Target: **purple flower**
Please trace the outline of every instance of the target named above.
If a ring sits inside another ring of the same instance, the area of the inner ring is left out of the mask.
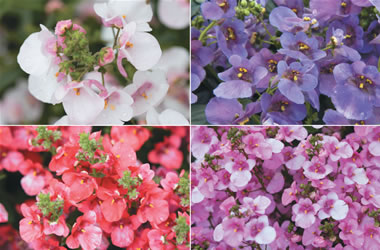
[[[256,113],[261,112],[260,102],[253,103],[249,103],[246,107],[244,111],[243,106],[237,99],[227,99],[215,97],[210,100],[205,109],[205,113],[207,120],[210,124],[243,124],[249,121],[249,117]]]
[[[276,237],[276,232],[274,228],[270,226],[269,225],[268,217],[264,215],[262,216],[261,216],[256,219],[252,219],[247,223],[245,227],[244,238],[247,240],[252,240],[258,243],[259,244],[268,244],[272,242],[273,242]]]
[[[262,95],[260,100],[262,112],[261,119],[264,124],[296,124],[301,121],[306,117],[306,106],[292,102],[278,91],[277,90],[273,96],[266,93]]]
[[[310,73],[314,66],[314,64],[309,64],[303,65],[298,62],[291,63],[289,67],[285,61],[280,61],[278,65],[278,74],[281,78],[278,84],[278,87],[281,93],[291,101],[297,104],[303,104],[305,101],[305,96],[303,91],[309,91],[314,90],[318,83],[317,77]]]
[[[277,75],[277,65],[279,61],[283,60],[284,56],[278,53],[274,54],[267,48],[263,48],[250,59],[253,65],[254,72],[253,77],[253,83],[257,89],[264,89],[268,88],[268,85],[271,78]]]
[[[216,89],[214,89],[214,94],[218,97],[226,98],[230,99],[237,98],[247,98],[252,96],[252,90],[253,86],[252,83],[254,79],[254,70],[255,70],[253,62],[254,59],[248,60],[237,55],[233,55],[228,59],[232,67],[223,72],[218,74],[219,78],[224,82],[220,83]]]
[[[215,26],[217,40],[219,47],[226,56],[229,57],[234,54],[236,54],[242,57],[246,57],[248,53],[245,47],[245,44],[248,40],[248,35],[244,31],[245,25],[241,20],[235,19],[228,19],[220,26]]]
[[[297,198],[296,196],[298,192],[295,181],[293,181],[293,182],[289,188],[285,189],[282,195],[282,203],[285,207],[293,201],[298,199]]]
[[[369,118],[365,120],[352,120],[345,118],[343,114],[340,113],[335,110],[330,109],[326,110],[323,120],[326,124],[335,125],[348,125],[352,124],[352,125],[379,124],[380,122],[380,108],[373,107],[373,115]]]
[[[298,17],[296,13],[289,8],[282,6],[281,6],[272,10],[269,17],[270,24],[278,29],[279,31],[284,32],[293,32],[306,31],[309,27],[309,23],[304,21],[303,19]]]
[[[346,16],[352,14],[357,14],[360,12],[361,8],[351,3],[351,0],[310,0],[310,9],[314,12],[316,13],[316,18],[321,22],[325,22],[336,15],[341,16]]]
[[[297,204],[296,204],[292,207],[293,215],[292,219],[295,221],[296,225],[304,229],[309,227],[314,223],[316,219],[315,216],[318,211],[321,207],[317,204],[313,204],[311,200],[308,198],[301,198],[298,202]]]
[[[206,1],[202,3],[201,8],[202,13],[205,19],[215,20],[219,20],[222,18],[230,18],[234,16],[235,14],[236,1],[234,0],[213,0],[209,1]]]
[[[352,49],[359,50],[363,47],[363,35],[364,33],[362,28],[359,24],[359,20],[358,16],[353,16],[353,15],[345,18],[341,20],[334,21],[330,24],[326,34],[326,41],[328,42],[333,35],[338,39],[338,46],[342,42],[347,46]],[[359,58],[355,60],[360,60]],[[339,34],[336,33],[339,32]]]
[[[370,118],[373,114],[373,107],[376,106],[376,107],[380,106],[380,74],[375,66],[367,66],[363,61],[357,61],[350,65],[345,63],[337,65],[334,69],[334,76],[337,83],[332,95],[332,100],[338,112],[342,113],[347,119],[360,120],[364,120]]]
[[[292,10],[295,13],[300,17],[303,15],[304,11],[304,4],[302,0],[274,0],[275,3],[279,6],[285,6]]]
[[[294,35],[288,32],[286,32],[281,35],[280,40],[283,49],[278,50],[279,53],[283,54],[292,58],[301,60],[302,61],[316,61],[321,59],[326,56],[326,52],[319,50],[318,40],[314,38],[310,38],[303,32],[299,32]]]

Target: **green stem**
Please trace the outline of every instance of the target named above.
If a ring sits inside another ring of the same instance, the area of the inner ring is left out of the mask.
[[[275,43],[269,41],[263,40],[262,42],[273,45],[275,45]]]
[[[273,36],[272,35],[269,31],[264,21],[262,21],[263,26],[266,32],[269,36],[271,40],[275,40],[277,38]]]
[[[378,71],[380,71],[380,59],[379,57],[378,64]]]
[[[198,40],[203,42],[203,40],[205,39],[205,35],[206,36],[208,31],[217,24],[217,21],[215,20],[211,22],[201,33]]]
[[[102,85],[105,86],[105,84],[104,73],[103,72],[101,73],[102,77]]]
[[[119,38],[120,28],[117,28],[117,32],[115,36],[114,37],[114,41],[113,48],[115,49],[117,42],[118,36]]]

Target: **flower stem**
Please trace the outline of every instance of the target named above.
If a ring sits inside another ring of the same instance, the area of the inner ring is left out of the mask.
[[[118,37],[120,32],[120,28],[117,28],[117,32],[115,36],[114,35],[114,40],[113,49],[115,49],[117,42]]]
[[[217,24],[217,21],[215,20],[211,22],[201,33],[198,39],[200,41],[204,42],[203,40],[205,39],[205,35],[206,36],[208,31]]]

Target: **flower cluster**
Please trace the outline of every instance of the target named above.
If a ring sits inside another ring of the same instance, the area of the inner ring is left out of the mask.
[[[55,124],[122,124],[134,118],[153,124],[171,123],[178,124],[187,124],[187,109],[181,110],[163,107],[159,111],[155,110],[163,101],[168,93],[169,87],[173,85],[173,80],[169,81],[169,77],[176,77],[176,81],[187,79],[187,64],[183,67],[177,69],[161,58],[162,53],[160,45],[155,37],[148,32],[152,31],[149,23],[154,15],[149,1],[118,1],[110,0],[102,3],[95,3],[93,7],[95,12],[101,19],[104,27],[112,33],[112,43],[96,52],[90,46],[89,39],[84,28],[70,20],[63,20],[58,22],[53,33],[41,24],[41,31],[31,34],[24,42],[20,49],[17,60],[22,70],[29,74],[28,87],[31,94],[39,100],[46,103],[55,104],[62,103],[66,114]],[[120,76],[122,86],[115,76]],[[174,50],[174,55],[178,55],[178,50]],[[168,72],[173,69],[178,72]],[[126,88],[121,87],[127,83]]]
[[[321,129],[298,127],[261,127],[196,127],[192,132],[192,155],[196,158],[192,165],[191,185],[192,217],[192,248],[197,249],[285,249],[309,249],[313,248],[334,249],[377,249],[380,243],[380,172],[378,168],[380,161],[380,129],[376,127],[325,127]]]
[[[0,127],[0,173],[6,177],[14,172],[22,173],[21,187],[30,198],[16,207],[23,217],[19,222],[19,237],[8,225],[0,226],[0,230],[16,236],[8,239],[5,233],[0,236],[0,248],[6,247],[15,240],[23,242],[25,249],[76,249],[80,247],[85,250],[106,249],[111,245],[122,248],[135,249],[189,249],[190,226],[189,207],[189,175],[186,167],[189,136],[187,127],[156,128],[132,127],[120,127],[104,128],[103,131],[91,132],[91,127]],[[0,223],[7,221],[8,214],[0,203]],[[152,165],[139,161],[148,158]]]
[[[207,0],[200,5],[199,10],[192,18],[192,62],[191,73],[192,103],[196,113],[204,113],[199,122],[214,124],[313,124],[379,124],[380,74],[378,69],[380,36],[378,36],[380,2],[371,0]]]

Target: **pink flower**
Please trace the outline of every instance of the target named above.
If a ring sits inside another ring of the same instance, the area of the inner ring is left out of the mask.
[[[309,178],[313,180],[317,180],[325,178],[325,177],[333,171],[333,167],[328,164],[322,163],[317,157],[313,157],[311,161],[306,161],[303,166],[304,171],[304,175]]]
[[[276,232],[274,228],[270,226],[269,227],[268,216],[267,218],[266,214],[255,219],[250,220],[246,225],[245,228],[244,236],[245,240],[252,240],[258,243],[259,244],[269,244],[275,240],[276,236]]]
[[[230,173],[231,173],[230,179],[233,184],[237,187],[242,187],[246,185],[250,181],[252,176],[251,171],[253,167],[254,167],[256,163],[255,160],[250,159],[246,161],[240,154],[240,158],[239,156],[232,161],[228,162],[225,166],[225,169]]]
[[[368,179],[366,175],[366,170],[365,172],[364,168],[358,168],[355,163],[348,163],[342,168],[342,172],[345,176],[344,175],[344,180],[345,184],[350,185],[354,184],[355,183],[362,185],[366,184],[368,183]]]
[[[102,230],[96,224],[96,215],[94,211],[89,211],[82,216],[78,217],[75,224],[73,226],[71,234],[66,241],[67,246],[72,249],[78,248],[80,246],[85,250],[93,250],[100,246],[102,238]]]
[[[114,53],[112,49],[113,48],[107,47],[104,48],[101,50],[105,51],[105,53],[103,57],[99,60],[99,66],[103,66],[112,62],[113,62],[113,61],[115,57]]]
[[[240,212],[245,213],[247,213],[247,215],[264,215],[265,213],[265,211],[269,206],[271,202],[272,201],[268,198],[260,195],[253,199],[250,197],[244,197],[243,200],[242,204],[240,208]]]
[[[25,204],[21,204],[21,210],[22,214],[25,218],[22,219],[19,224],[19,227],[21,238],[27,242],[31,242],[41,237],[43,234],[42,230],[43,230],[41,222],[42,215],[38,209],[36,205],[29,206]]]
[[[225,243],[232,247],[238,247],[241,243],[243,239],[244,235],[244,227],[245,229],[244,220],[242,219],[236,218],[232,218],[230,219],[226,219],[222,222],[221,226],[222,224],[223,239]]]
[[[318,215],[321,220],[325,219],[331,216],[333,219],[338,220],[343,220],[347,215],[349,209],[347,205],[343,200],[339,200],[338,195],[334,192],[330,192],[327,196],[323,195],[318,202],[321,208],[319,211]]]
[[[272,154],[272,146],[265,140],[263,135],[260,133],[253,133],[248,135],[244,136],[242,140],[245,145],[244,149],[247,154],[252,154],[262,159],[267,159],[271,158]]]
[[[285,139],[285,141],[290,142],[291,142],[296,139],[300,141],[305,139],[307,136],[307,131],[304,127],[300,126],[281,126],[278,133],[276,137],[278,139]]]
[[[311,200],[308,198],[301,198],[298,202],[297,204],[293,205],[292,209],[293,213],[293,215],[292,219],[296,222],[296,226],[298,226],[305,229],[306,228],[310,227],[315,221],[315,216],[319,209],[320,209],[320,205],[316,204],[313,204]]]
[[[282,203],[285,207],[286,206],[292,202],[292,201],[297,200],[296,194],[298,193],[297,186],[295,181],[293,181],[290,188],[285,189],[282,195]]]
[[[326,136],[325,138],[324,136],[324,148],[328,151],[330,159],[333,161],[336,161],[342,158],[346,159],[351,157],[353,154],[353,150],[349,144],[347,142],[343,141],[339,141],[336,137],[332,136],[330,137]]]
[[[0,223],[3,223],[8,221],[8,214],[4,206],[2,206],[4,205],[0,203]]]

